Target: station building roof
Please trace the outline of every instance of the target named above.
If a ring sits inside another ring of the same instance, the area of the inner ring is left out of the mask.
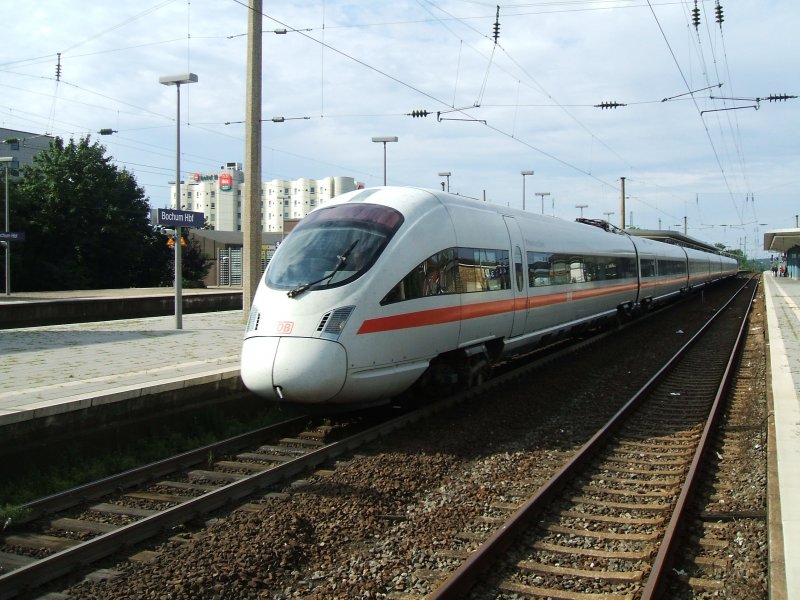
[[[800,246],[800,229],[796,228],[792,229],[784,229],[769,231],[764,233],[764,250],[772,252],[786,252],[796,246]]]

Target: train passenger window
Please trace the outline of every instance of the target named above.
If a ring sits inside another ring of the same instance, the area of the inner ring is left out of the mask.
[[[656,275],[655,270],[655,259],[643,259],[640,261],[641,269],[641,277],[653,277]]]
[[[535,252],[527,252],[528,266],[528,279],[530,287],[573,284],[624,278],[635,278],[637,274],[634,259],[626,257],[584,256]]]
[[[528,279],[529,287],[534,287],[550,285],[550,254],[535,252],[527,252],[528,272]]]
[[[569,259],[570,283],[583,283],[587,280],[583,258],[579,256],[574,256]]]
[[[516,245],[514,255],[514,265],[516,282],[518,291],[522,291],[524,283],[523,265],[522,252],[519,246]]]
[[[510,281],[508,251],[502,250],[467,248],[449,248],[433,254],[418,265],[393,287],[381,301],[382,305],[436,295],[510,289]]]
[[[660,259],[657,262],[658,271],[659,275],[686,275],[686,265],[685,261],[680,260]]]
[[[467,248],[458,248],[458,270],[461,292],[489,291],[510,289],[509,254],[507,250]]]

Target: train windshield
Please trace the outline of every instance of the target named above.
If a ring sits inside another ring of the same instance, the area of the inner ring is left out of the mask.
[[[398,211],[381,205],[348,203],[320,209],[311,213],[303,219],[280,246],[267,271],[266,280],[267,286],[274,289],[287,290],[291,298],[306,291],[340,286],[355,280],[370,268],[403,222],[403,217]]]

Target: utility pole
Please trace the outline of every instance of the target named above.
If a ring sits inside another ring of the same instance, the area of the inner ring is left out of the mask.
[[[625,228],[625,219],[626,205],[625,198],[626,200],[625,189],[625,177],[621,177],[621,196],[620,227],[623,231]]]
[[[245,187],[242,225],[243,235],[242,279],[243,285],[243,320],[247,321],[261,275],[261,253],[262,237],[261,214],[261,120],[262,28],[262,0],[250,0],[248,19],[246,100],[245,115],[246,122],[244,163],[245,175],[244,181]]]

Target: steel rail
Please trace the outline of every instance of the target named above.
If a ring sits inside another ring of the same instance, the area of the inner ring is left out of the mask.
[[[350,451],[357,447],[431,415],[451,407],[488,390],[513,380],[552,361],[591,345],[616,332],[607,331],[542,357],[508,373],[492,378],[485,383],[408,413],[282,464],[272,467],[166,510],[54,554],[0,576],[0,600],[4,600],[63,576],[78,567],[89,564],[193,519]],[[220,444],[230,443],[231,447],[264,434],[268,427],[150,464],[24,505],[36,516],[68,508],[82,501],[143,482],[206,460],[209,451],[223,451]],[[307,417],[298,417],[270,427],[291,427]]]
[[[735,372],[735,364],[744,345],[745,328],[749,322],[749,311],[742,322],[713,404],[687,474],[686,484],[683,486],[652,567],[642,595],[642,600],[659,599],[665,584],[665,576],[673,564],[676,552],[678,535],[688,500],[692,495],[696,486],[699,469],[711,442],[712,433],[718,422],[722,412],[723,402],[727,394]],[[751,306],[759,287],[756,282],[750,300]]]
[[[550,479],[477,549],[439,586],[427,596],[427,600],[458,600],[464,598],[476,583],[481,575],[490,568],[515,540],[520,532],[527,527],[553,497],[566,486],[573,475],[588,462],[592,459],[596,450],[619,428],[628,414],[639,404],[641,400],[665,378],[677,363],[699,340],[749,284],[749,279],[736,292],[676,353],[649,381],[626,402],[608,422],[583,445],[573,458]]]
[[[209,454],[224,453],[269,436],[282,435],[284,432],[306,424],[309,416],[305,415],[264,427],[148,464],[137,467],[24,504],[19,507],[26,515],[15,522],[19,524],[29,522],[44,515],[68,509],[82,502],[90,500],[140,484],[179,470],[207,461]]]
[[[16,569],[0,577],[0,600],[4,600],[63,576],[78,567],[89,564],[218,508],[304,471],[409,424],[456,405],[488,390],[513,380],[552,361],[595,343],[614,332],[606,332],[556,351],[524,365],[508,373],[492,378],[483,384],[428,405],[282,464],[229,484],[181,504]],[[213,444],[134,469],[27,504],[31,516],[25,520],[74,506],[80,502],[149,480],[208,459],[208,452],[221,449],[219,444]],[[264,434],[268,427],[220,442],[231,447]],[[308,417],[298,417],[271,427],[292,427]]]
[[[170,508],[41,559],[0,576],[0,600],[4,600],[49,582],[72,571],[77,567],[89,564],[233,502],[237,501],[255,492],[306,471],[394,431],[459,403],[487,388],[480,386],[407,413],[281,464],[239,480]]]

